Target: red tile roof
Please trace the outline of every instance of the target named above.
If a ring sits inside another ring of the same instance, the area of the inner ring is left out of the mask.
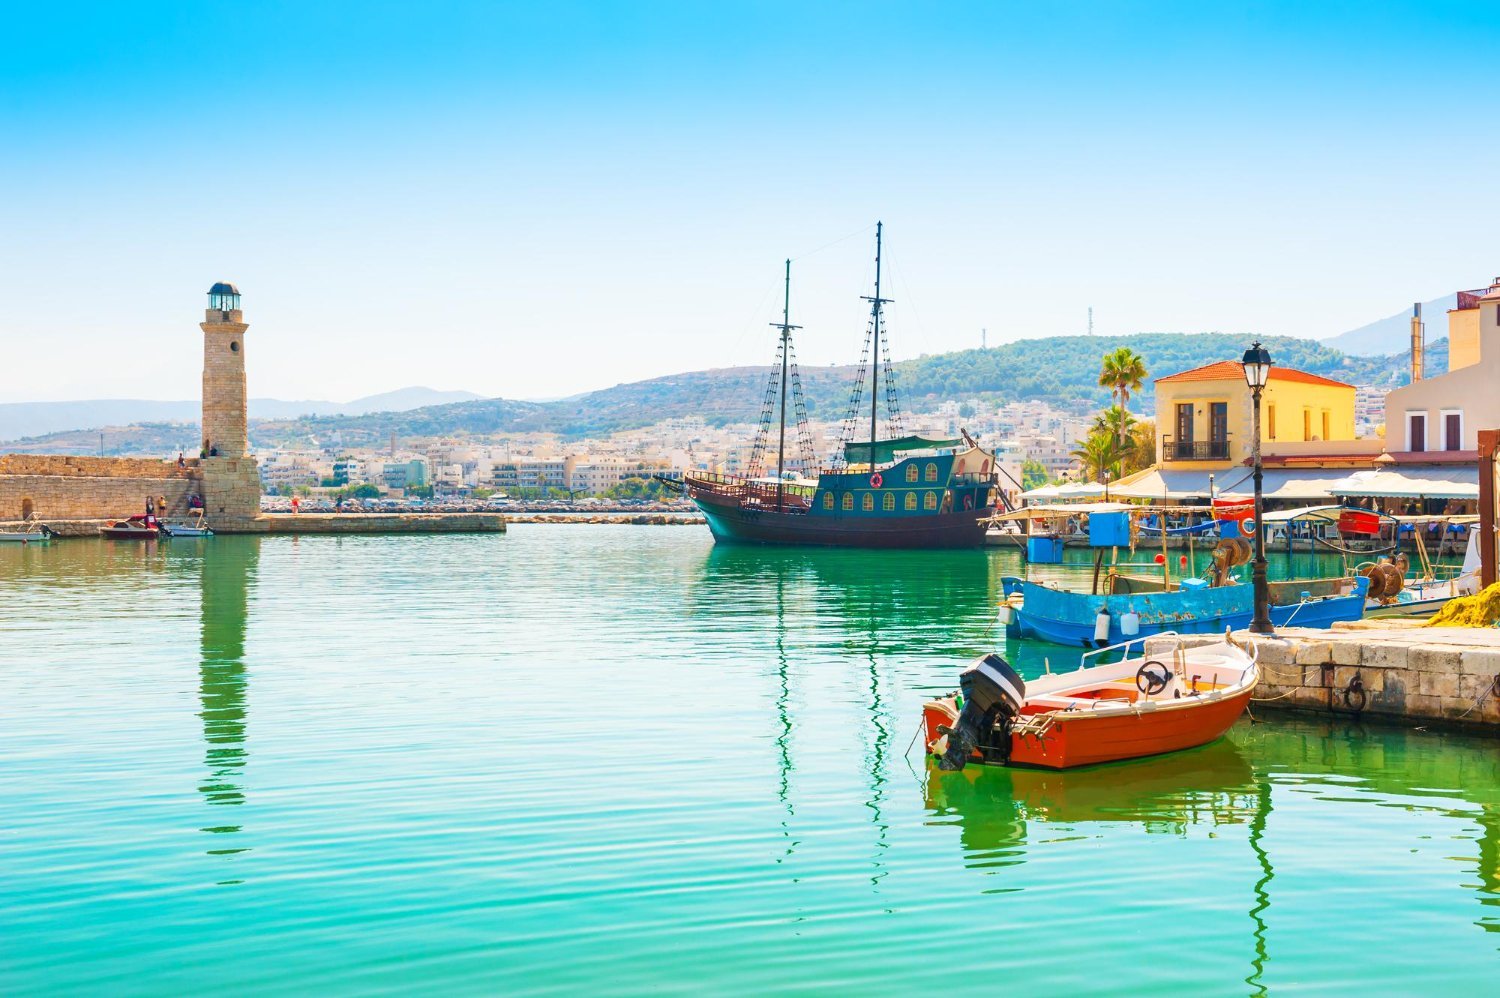
[[[1155,379],[1155,383],[1233,380],[1244,382],[1243,363],[1231,361],[1221,361],[1211,364]],[[1295,369],[1272,366],[1269,379],[1339,387],[1353,388],[1352,385]]]

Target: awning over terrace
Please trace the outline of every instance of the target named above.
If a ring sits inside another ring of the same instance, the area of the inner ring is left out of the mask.
[[[1478,467],[1434,466],[1406,466],[1398,470],[1380,470],[1358,471],[1334,483],[1332,487],[1337,495],[1360,497],[1428,499],[1477,499],[1479,494]]]

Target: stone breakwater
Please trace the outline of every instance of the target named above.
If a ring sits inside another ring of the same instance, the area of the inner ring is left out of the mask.
[[[1273,638],[1260,638],[1241,631],[1236,640],[1253,640],[1259,648],[1262,674],[1250,710],[1288,710],[1474,730],[1500,737],[1500,628],[1429,628],[1416,621],[1379,619],[1336,625],[1331,629],[1284,628]],[[1159,638],[1146,641],[1147,655],[1169,655],[1173,639]],[[1191,646],[1216,641],[1217,636],[1189,635],[1182,639]]]
[[[507,529],[504,515],[488,513],[450,513],[330,514],[308,513],[304,514],[263,514],[247,524],[245,529],[233,532],[279,534],[422,534],[439,533],[502,533]]]
[[[285,535],[311,534],[421,534],[444,533],[504,533],[507,519],[500,514],[466,513],[392,514],[309,514],[268,514],[246,521],[237,521],[226,527],[215,528],[219,534],[240,533]],[[112,521],[94,518],[51,522],[47,524],[58,537],[98,537],[100,528]],[[24,525],[17,522],[0,522],[0,530],[19,530]]]
[[[658,525],[701,525],[707,523],[701,515],[687,514],[638,513],[565,514],[551,513],[515,513],[507,515],[507,520],[512,523],[613,524]]]

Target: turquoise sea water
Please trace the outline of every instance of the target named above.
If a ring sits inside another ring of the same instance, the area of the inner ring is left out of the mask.
[[[940,775],[911,747],[922,699],[953,688],[958,668],[997,641],[990,625],[1001,576],[1019,568],[1014,552],[888,553],[714,548],[702,528],[524,525],[501,537],[212,539],[147,546],[84,540],[0,550],[0,992],[181,993],[763,993],[854,992],[1252,994],[1268,991],[1485,994],[1500,980],[1500,749],[1494,741],[1325,720],[1244,722],[1216,746],[1154,760],[1064,774],[982,769]],[[1029,670],[1077,659],[1065,648],[1003,648]]]

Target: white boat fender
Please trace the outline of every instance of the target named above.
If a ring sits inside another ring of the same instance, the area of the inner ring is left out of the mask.
[[[1107,606],[1101,606],[1096,616],[1093,637],[1095,642],[1102,646],[1108,643],[1111,621],[1111,615]]]
[[[1134,610],[1133,605],[1120,617],[1120,626],[1122,634],[1127,638],[1136,636],[1140,629],[1140,614]]]
[[[1013,621],[1014,615],[1014,610],[1009,603],[1001,603],[999,610],[998,622],[1001,627],[1009,627]]]

